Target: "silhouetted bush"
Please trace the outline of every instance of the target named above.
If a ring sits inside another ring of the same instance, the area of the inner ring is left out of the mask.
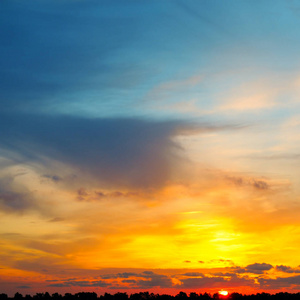
[[[63,296],[57,293],[52,294],[52,297],[48,292],[42,293],[38,293],[32,296],[26,295],[24,298],[22,294],[17,292],[11,299],[6,294],[2,293],[0,295],[0,300],[300,300],[300,293],[293,293],[281,292],[274,294],[264,292],[250,295],[243,295],[239,293],[234,292],[230,294],[226,297],[225,296],[221,296],[217,293],[212,295],[208,293],[204,293],[204,294],[192,292],[188,295],[185,292],[181,291],[175,296],[164,294],[161,295],[147,292],[142,292],[136,293],[129,295],[127,293],[123,293],[119,292],[114,294],[105,293],[105,294],[98,297],[95,292],[80,292],[75,294],[67,293]]]

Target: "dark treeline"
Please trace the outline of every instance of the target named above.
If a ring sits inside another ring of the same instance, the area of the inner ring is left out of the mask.
[[[187,294],[184,292],[180,292],[175,296],[164,294],[161,295],[147,292],[143,292],[131,294],[123,293],[119,292],[114,294],[105,293],[105,294],[98,297],[95,292],[82,292],[74,294],[68,293],[62,295],[55,293],[51,295],[47,292],[45,293],[38,293],[33,296],[29,295],[24,296],[20,293],[16,293],[13,297],[8,297],[5,293],[0,294],[0,300],[296,300],[300,300],[300,293],[292,293],[282,292],[274,294],[264,293],[260,293],[249,295],[245,295],[238,293],[232,293],[227,296],[222,296],[217,293],[213,294],[207,293],[202,293],[204,294],[194,292]]]

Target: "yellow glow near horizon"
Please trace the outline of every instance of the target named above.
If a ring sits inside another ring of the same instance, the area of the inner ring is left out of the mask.
[[[224,296],[228,296],[229,292],[228,294],[228,291],[222,290],[218,292],[220,295]]]

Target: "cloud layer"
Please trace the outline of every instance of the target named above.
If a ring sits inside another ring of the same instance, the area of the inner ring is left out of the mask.
[[[138,187],[148,187],[161,185],[168,180],[172,172],[172,168],[180,164],[179,147],[172,139],[179,129],[188,129],[190,125],[180,122],[171,121],[167,122],[159,122],[136,119],[94,119],[66,116],[49,116],[18,114],[10,115],[1,114],[1,120],[3,132],[0,138],[0,147],[12,153],[22,161],[45,163],[47,159],[61,162],[73,167],[79,171],[93,176],[101,182]],[[60,177],[51,177],[56,181]]]

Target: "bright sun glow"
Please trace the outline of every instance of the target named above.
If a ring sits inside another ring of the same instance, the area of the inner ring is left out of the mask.
[[[223,296],[227,296],[228,295],[228,291],[227,291],[221,290],[223,291],[219,291],[218,293]]]

